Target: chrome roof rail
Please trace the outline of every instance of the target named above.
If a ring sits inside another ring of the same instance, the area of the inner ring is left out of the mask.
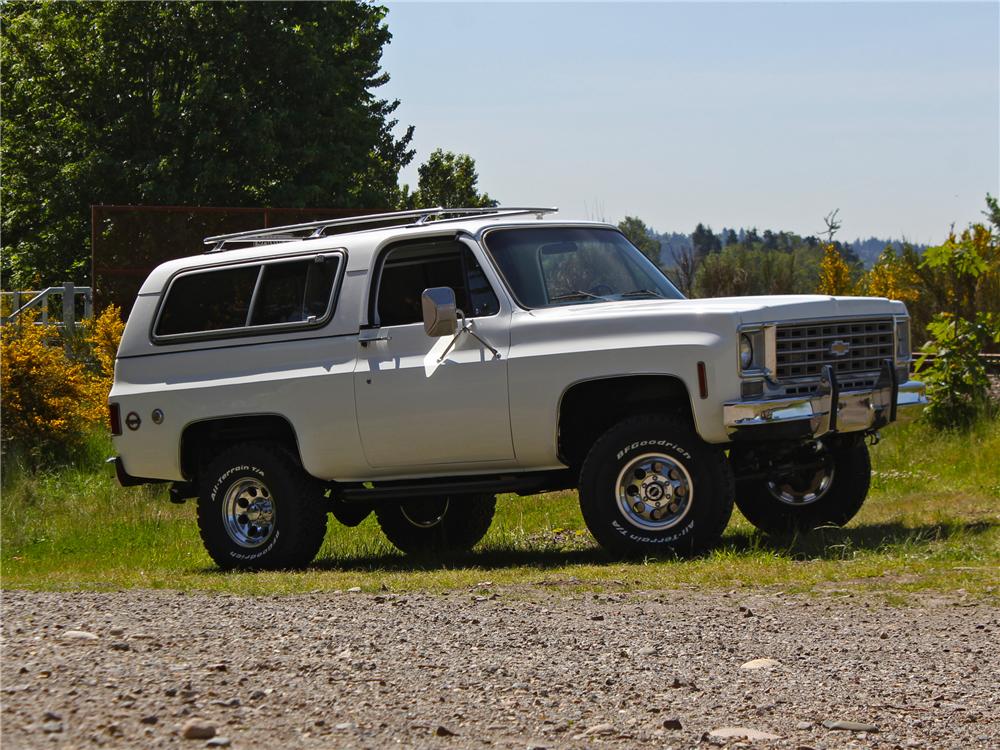
[[[204,238],[204,244],[213,246],[207,252],[225,251],[227,243],[242,243],[258,245],[317,238],[322,237],[328,228],[341,227],[351,227],[351,231],[379,228],[378,225],[412,219],[411,225],[416,226],[439,221],[455,221],[474,216],[508,216],[533,213],[540,219],[546,214],[558,212],[558,208],[544,207],[497,207],[448,208],[438,207],[366,215],[286,225],[213,236]]]
[[[558,212],[558,208],[552,207],[529,207],[497,206],[495,207],[476,207],[441,209],[428,209],[425,215],[416,221],[415,224],[422,225],[434,221],[453,220],[460,220],[470,216],[484,215],[503,216],[534,213],[540,219],[546,214]],[[438,218],[453,215],[451,219]]]

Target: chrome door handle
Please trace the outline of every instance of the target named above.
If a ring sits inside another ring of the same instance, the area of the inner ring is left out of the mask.
[[[379,329],[362,329],[359,333],[358,339],[362,346],[367,346],[369,342],[382,341],[387,341],[391,340],[390,334]]]

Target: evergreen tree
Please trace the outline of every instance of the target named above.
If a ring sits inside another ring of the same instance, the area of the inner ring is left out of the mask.
[[[692,236],[692,244],[696,258],[700,261],[710,254],[721,250],[721,242],[717,236],[709,228],[699,222]]]
[[[661,242],[654,237],[651,231],[643,221],[637,217],[627,216],[617,226],[633,245],[634,245],[650,260],[659,267],[661,263]]]

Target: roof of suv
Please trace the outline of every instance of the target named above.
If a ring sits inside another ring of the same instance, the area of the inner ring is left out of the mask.
[[[153,270],[142,285],[139,294],[156,294],[162,291],[171,277],[181,271],[239,262],[341,249],[348,250],[348,270],[367,269],[371,263],[373,252],[389,240],[460,233],[477,235],[484,229],[501,226],[536,226],[548,215],[558,211],[553,208],[519,208],[497,207],[490,209],[431,209],[374,215],[272,228],[206,238],[205,243],[214,247],[205,253],[167,261]],[[612,226],[604,222],[576,220],[551,222],[558,225]],[[322,233],[331,228],[342,230],[333,234]],[[422,217],[441,217],[428,220]]]

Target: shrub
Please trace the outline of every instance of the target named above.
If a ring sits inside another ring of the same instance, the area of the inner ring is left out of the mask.
[[[828,243],[825,248],[823,257],[820,266],[819,280],[816,291],[820,294],[837,295],[844,295],[851,294],[854,288],[851,276],[850,267],[834,244]]]
[[[927,383],[929,403],[923,417],[932,425],[939,428],[968,428],[990,408],[989,395],[990,383],[985,365],[979,355],[989,344],[1000,342],[1000,316],[980,312],[971,320],[945,313],[939,313],[927,327],[931,338],[921,350],[925,355],[933,353],[934,359],[927,368],[923,367],[926,357],[922,358],[918,364],[922,377]]]
[[[95,320],[64,336],[48,326],[36,325],[35,313],[25,314],[18,322],[4,326],[0,334],[0,406],[2,410],[2,442],[4,453],[13,452],[24,457],[33,469],[62,459],[85,442],[87,435],[105,419],[107,395],[111,387],[115,354],[123,326],[118,308],[109,307]]]
[[[921,351],[935,355],[928,367],[921,369],[921,374],[928,383],[928,396],[931,402],[924,416],[934,427],[967,428],[989,407],[989,379],[980,354],[1000,342],[1000,313],[996,312],[998,302],[988,293],[1000,271],[1000,246],[988,228],[976,223],[958,235],[951,234],[944,244],[927,250],[920,269],[943,280],[941,295],[946,310],[936,314],[926,328],[930,338]],[[924,365],[925,356],[918,365]]]
[[[920,295],[918,286],[919,282],[915,269],[918,262],[912,249],[900,257],[891,246],[886,246],[877,261],[863,278],[859,286],[859,291],[867,296],[885,297],[889,299],[902,301],[907,304],[908,308],[918,301]]]
[[[90,362],[96,382],[95,387],[102,392],[102,399],[106,399],[113,383],[115,358],[124,328],[120,307],[112,304],[103,310],[101,314],[81,327],[85,342],[89,348]]]

